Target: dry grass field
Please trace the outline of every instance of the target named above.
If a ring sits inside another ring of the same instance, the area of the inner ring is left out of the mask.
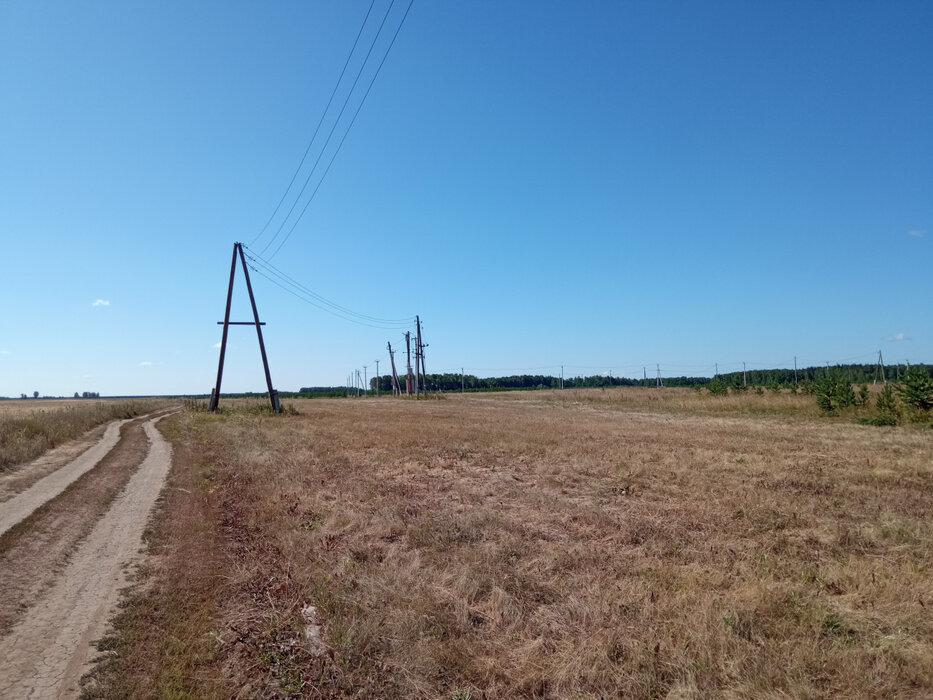
[[[933,681],[933,430],[874,427],[818,416],[811,397],[769,394],[715,397],[688,390],[627,389],[463,395],[420,401],[383,399],[292,401],[298,415],[272,416],[235,408],[218,415],[188,411],[162,423],[175,448],[175,466],[148,541],[153,556],[112,637],[101,642],[107,658],[86,688],[89,697],[149,697],[682,698],[931,697]]]
[[[10,468],[37,457],[47,451],[79,436],[97,426],[118,418],[131,418],[155,410],[168,404],[167,400],[157,399],[23,399],[0,401],[0,474]]]

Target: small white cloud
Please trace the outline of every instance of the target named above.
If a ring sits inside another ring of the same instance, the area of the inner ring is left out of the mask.
[[[151,366],[155,363],[148,361],[143,361],[139,363],[139,365],[140,367]]]
[[[97,307],[102,306],[109,307],[110,305],[110,301],[108,300],[100,299],[96,299],[92,304],[93,307]]]
[[[906,334],[902,332],[895,334],[888,339],[895,342],[910,341],[911,339],[910,337],[906,336]]]
[[[917,238],[921,238],[926,235],[926,231],[917,229],[908,231],[909,236]]]
[[[220,342],[216,342],[212,347],[218,349],[221,347],[221,343]]]

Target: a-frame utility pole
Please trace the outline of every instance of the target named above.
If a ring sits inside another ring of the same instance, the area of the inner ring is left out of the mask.
[[[234,325],[252,325],[256,327],[258,339],[271,406],[273,411],[277,413],[281,412],[277,390],[273,389],[261,328],[264,323],[260,322],[248,270],[241,243],[234,243],[224,320],[217,323],[223,326],[216,385],[212,391],[209,406],[211,412],[216,411],[219,401],[229,326]],[[242,322],[230,321],[230,313],[237,260],[238,256],[241,263],[251,304],[254,320]]]

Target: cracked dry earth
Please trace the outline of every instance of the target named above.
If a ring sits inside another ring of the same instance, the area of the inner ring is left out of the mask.
[[[0,606],[0,698],[68,698],[80,695],[80,680],[95,653],[91,643],[105,633],[107,624],[116,609],[121,590],[129,584],[129,569],[138,559],[149,514],[163,486],[171,464],[171,448],[155,427],[164,415],[111,423],[97,442],[74,459],[35,481],[30,487],[0,503],[0,587],[6,600]],[[31,469],[49,470],[48,461],[39,460],[20,469],[20,477]]]

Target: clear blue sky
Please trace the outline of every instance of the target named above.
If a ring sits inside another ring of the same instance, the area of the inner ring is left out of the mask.
[[[482,376],[523,373],[635,375],[659,363],[665,376],[741,369],[857,361],[933,361],[933,40],[933,2],[553,2],[416,0],[360,113],[305,215],[275,255],[289,225],[262,257],[311,290],[355,312],[378,318],[423,318],[428,372],[461,370]],[[0,395],[201,393],[213,386],[232,244],[253,242],[278,203],[314,131],[370,4],[360,2],[84,2],[0,1],[0,293]],[[275,387],[342,384],[355,368],[388,371],[387,341],[403,348],[402,329],[366,327],[324,312],[253,274]],[[254,331],[233,328],[223,390],[263,390],[264,383]],[[328,163],[408,3],[397,2],[317,173]],[[389,2],[378,0],[317,145],[326,134]],[[238,273],[233,317],[249,319],[246,290]],[[260,252],[278,227],[279,219],[249,249]]]

